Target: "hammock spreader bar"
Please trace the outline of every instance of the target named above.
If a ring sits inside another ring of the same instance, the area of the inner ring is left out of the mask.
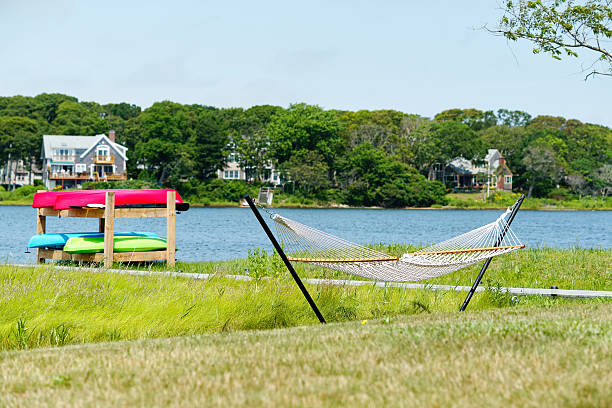
[[[455,254],[466,253],[481,252],[502,250],[509,249],[520,249],[525,248],[525,245],[508,245],[506,246],[498,246],[482,248],[476,248],[456,250],[441,251],[425,252],[418,252],[406,254],[405,256],[435,255]]]
[[[348,263],[371,262],[382,262],[397,261],[400,259],[396,257],[378,258],[346,258],[348,259],[340,258],[332,258],[334,259],[326,258],[304,258],[288,257],[288,260],[297,262],[310,263]]]

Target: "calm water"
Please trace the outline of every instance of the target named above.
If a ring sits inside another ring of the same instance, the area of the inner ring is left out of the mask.
[[[497,218],[501,211],[493,210],[378,210],[356,209],[278,209],[279,214],[354,242],[367,244],[375,242],[394,243],[428,244],[446,239],[490,222]],[[248,248],[264,247],[271,251],[271,245],[249,208],[195,208],[176,216],[177,244],[177,259],[184,261],[222,260],[247,256]],[[528,247],[546,246],[560,248],[576,247],[595,248],[612,248],[612,211],[520,211],[511,227]],[[30,206],[0,206],[0,259],[4,262],[34,262],[34,254],[24,253],[28,240],[35,232],[35,212]],[[53,218],[47,217],[47,232],[77,232],[97,230],[97,219]],[[115,221],[116,231],[151,231],[165,237],[165,220],[160,218],[141,219],[119,219]]]

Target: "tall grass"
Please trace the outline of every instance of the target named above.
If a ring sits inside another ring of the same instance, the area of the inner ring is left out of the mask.
[[[493,259],[482,284],[494,286],[546,288],[554,286],[564,289],[599,290],[612,290],[612,250],[573,248],[564,250],[549,248],[536,248],[519,250]],[[190,273],[204,273],[220,275],[231,274],[247,274],[253,277],[261,275],[272,277],[288,273],[278,255],[267,253],[262,249],[251,250],[248,258],[219,262],[178,263],[175,269]],[[423,283],[440,284],[449,284],[459,286],[471,286],[480,269],[482,263],[478,264],[438,278],[428,280]],[[303,277],[368,280],[340,272],[294,263],[295,270]],[[418,250],[415,246],[394,244],[390,245],[378,244],[372,247],[394,256],[400,256],[405,252]],[[135,266],[141,269],[161,270],[165,268],[164,264],[150,265]]]
[[[0,349],[18,349],[69,344],[155,337],[165,337],[250,329],[265,329],[312,324],[318,321],[277,257],[256,250],[248,259],[224,263],[181,265],[188,272],[214,272],[216,276],[202,281],[161,276],[136,277],[109,273],[60,270],[51,266],[26,268],[0,266]],[[612,289],[611,250],[530,250],[502,257],[493,262],[485,283],[494,286],[560,287],[570,289]],[[402,315],[456,311],[464,297],[464,293],[409,290],[369,285],[358,287],[318,286],[308,288],[327,321],[364,320]],[[477,294],[470,305],[470,310],[514,307],[605,302],[601,300],[575,300],[545,297],[515,297],[492,290]],[[478,271],[476,267],[427,282],[469,285]],[[297,271],[303,276],[339,277],[323,270],[300,267]],[[222,277],[226,273],[247,273],[256,279],[244,282]],[[392,247],[389,251],[403,251],[402,247]]]

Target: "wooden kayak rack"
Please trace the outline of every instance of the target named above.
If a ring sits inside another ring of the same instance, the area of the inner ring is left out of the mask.
[[[168,191],[166,208],[115,208],[115,192],[109,191],[106,195],[106,201],[105,208],[77,208],[61,210],[55,210],[49,207],[37,208],[36,219],[36,226],[37,234],[46,234],[46,217],[50,216],[65,217],[98,218],[98,231],[104,233],[104,253],[77,253],[73,254],[67,253],[62,250],[52,250],[38,247],[36,258],[38,263],[45,263],[45,259],[56,260],[81,261],[104,262],[104,267],[111,268],[114,262],[129,262],[165,260],[170,267],[175,266],[175,225],[176,191]],[[167,246],[166,250],[139,252],[114,252],[113,244],[114,230],[114,219],[119,218],[150,218],[153,217],[166,217],[166,238]]]

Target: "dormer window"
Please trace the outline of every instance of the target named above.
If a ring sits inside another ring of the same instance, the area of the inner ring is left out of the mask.
[[[97,147],[97,155],[100,156],[108,156],[109,154],[109,147],[105,145],[101,145]]]

